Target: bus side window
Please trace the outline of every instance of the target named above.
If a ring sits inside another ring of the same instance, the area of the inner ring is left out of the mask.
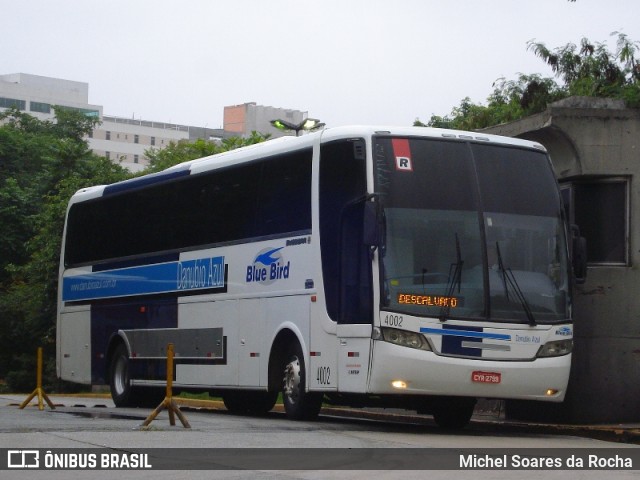
[[[320,217],[320,236],[322,264],[327,311],[332,320],[342,323],[371,323],[372,317],[371,267],[368,254],[370,248],[363,243],[363,202],[353,206],[353,201],[363,197],[366,193],[366,164],[364,156],[358,153],[363,150],[364,144],[362,140],[344,140],[325,144],[321,146],[319,203]]]

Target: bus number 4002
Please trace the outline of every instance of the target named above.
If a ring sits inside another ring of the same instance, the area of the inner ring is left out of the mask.
[[[326,366],[327,367],[318,367],[317,372],[317,380],[318,384],[323,385],[329,385],[331,381],[330,378],[331,373],[330,371],[330,367]]]

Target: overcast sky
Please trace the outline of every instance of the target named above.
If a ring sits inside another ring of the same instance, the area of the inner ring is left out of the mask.
[[[445,115],[466,96],[484,104],[496,78],[514,79],[519,72],[552,75],[550,69],[525,46],[533,38],[553,48],[585,38],[606,43],[615,51],[614,30],[626,33],[633,40],[640,41],[640,0],[631,0],[363,0],[0,0],[1,29],[0,46],[0,74],[21,72],[89,83],[89,103],[104,106],[103,114],[216,128],[222,127],[223,107],[248,102],[301,110],[331,126],[358,124],[410,125],[418,117],[426,122],[432,114]]]

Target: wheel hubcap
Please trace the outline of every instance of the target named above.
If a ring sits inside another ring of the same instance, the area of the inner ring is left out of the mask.
[[[118,395],[122,395],[125,391],[127,387],[128,383],[128,379],[127,362],[125,358],[121,357],[116,361],[114,368],[114,387]]]
[[[283,385],[283,393],[292,403],[296,402],[299,394],[300,378],[300,361],[295,355],[286,366]]]

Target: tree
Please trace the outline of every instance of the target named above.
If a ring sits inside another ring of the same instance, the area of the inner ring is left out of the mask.
[[[200,139],[193,141],[184,140],[176,142],[172,142],[166,147],[162,149],[151,149],[144,152],[150,161],[149,165],[143,173],[151,173],[160,171],[180,163],[224,152],[238,148],[262,142],[270,138],[270,134],[261,134],[255,131],[248,137],[232,137],[224,139],[220,142],[208,141]]]
[[[12,389],[25,390],[32,389],[36,346],[45,346],[49,367],[53,366],[54,354],[58,265],[64,217],[70,196],[80,188],[101,183],[109,183],[130,177],[128,172],[104,158],[96,156],[89,151],[85,136],[96,125],[96,119],[86,117],[77,111],[55,109],[56,121],[42,121],[16,110],[7,111],[1,118],[7,123],[0,126],[0,219],[3,227],[0,231],[0,378],[5,378]]]
[[[623,98],[629,106],[640,107],[640,68],[636,56],[640,43],[632,41],[624,34],[615,32],[611,35],[617,35],[617,47],[615,53],[607,50],[606,43],[592,43],[587,38],[582,39],[579,47],[571,43],[552,51],[547,48],[545,44],[533,41],[528,42],[528,49],[532,51],[549,65],[557,76],[563,81],[568,95]]]
[[[451,114],[444,117],[432,115],[428,123],[424,124],[417,119],[414,126],[425,126],[463,130],[472,130],[484,128],[501,123],[512,121],[544,110],[547,104],[565,97],[565,92],[551,78],[544,78],[537,74],[529,75],[520,74],[516,80],[497,79],[493,84],[494,90],[487,100],[487,105],[475,104],[467,97],[462,100],[459,106],[453,108]]]
[[[530,41],[526,47],[547,63],[562,83],[558,84],[554,79],[543,77],[538,74],[527,75],[519,74],[516,80],[497,79],[494,83],[494,90],[487,100],[487,105],[475,104],[468,97],[462,100],[459,106],[453,108],[451,114],[444,117],[433,115],[425,125],[418,118],[414,125],[420,125],[468,130],[475,130],[515,120],[545,110],[550,103],[572,95],[623,98],[629,107],[640,107],[640,66],[636,57],[640,44],[631,40],[624,34],[615,32],[611,35],[617,35],[617,48],[615,53],[609,52],[604,43],[593,43],[586,39],[582,39],[580,49],[571,43],[551,51],[542,43]]]

